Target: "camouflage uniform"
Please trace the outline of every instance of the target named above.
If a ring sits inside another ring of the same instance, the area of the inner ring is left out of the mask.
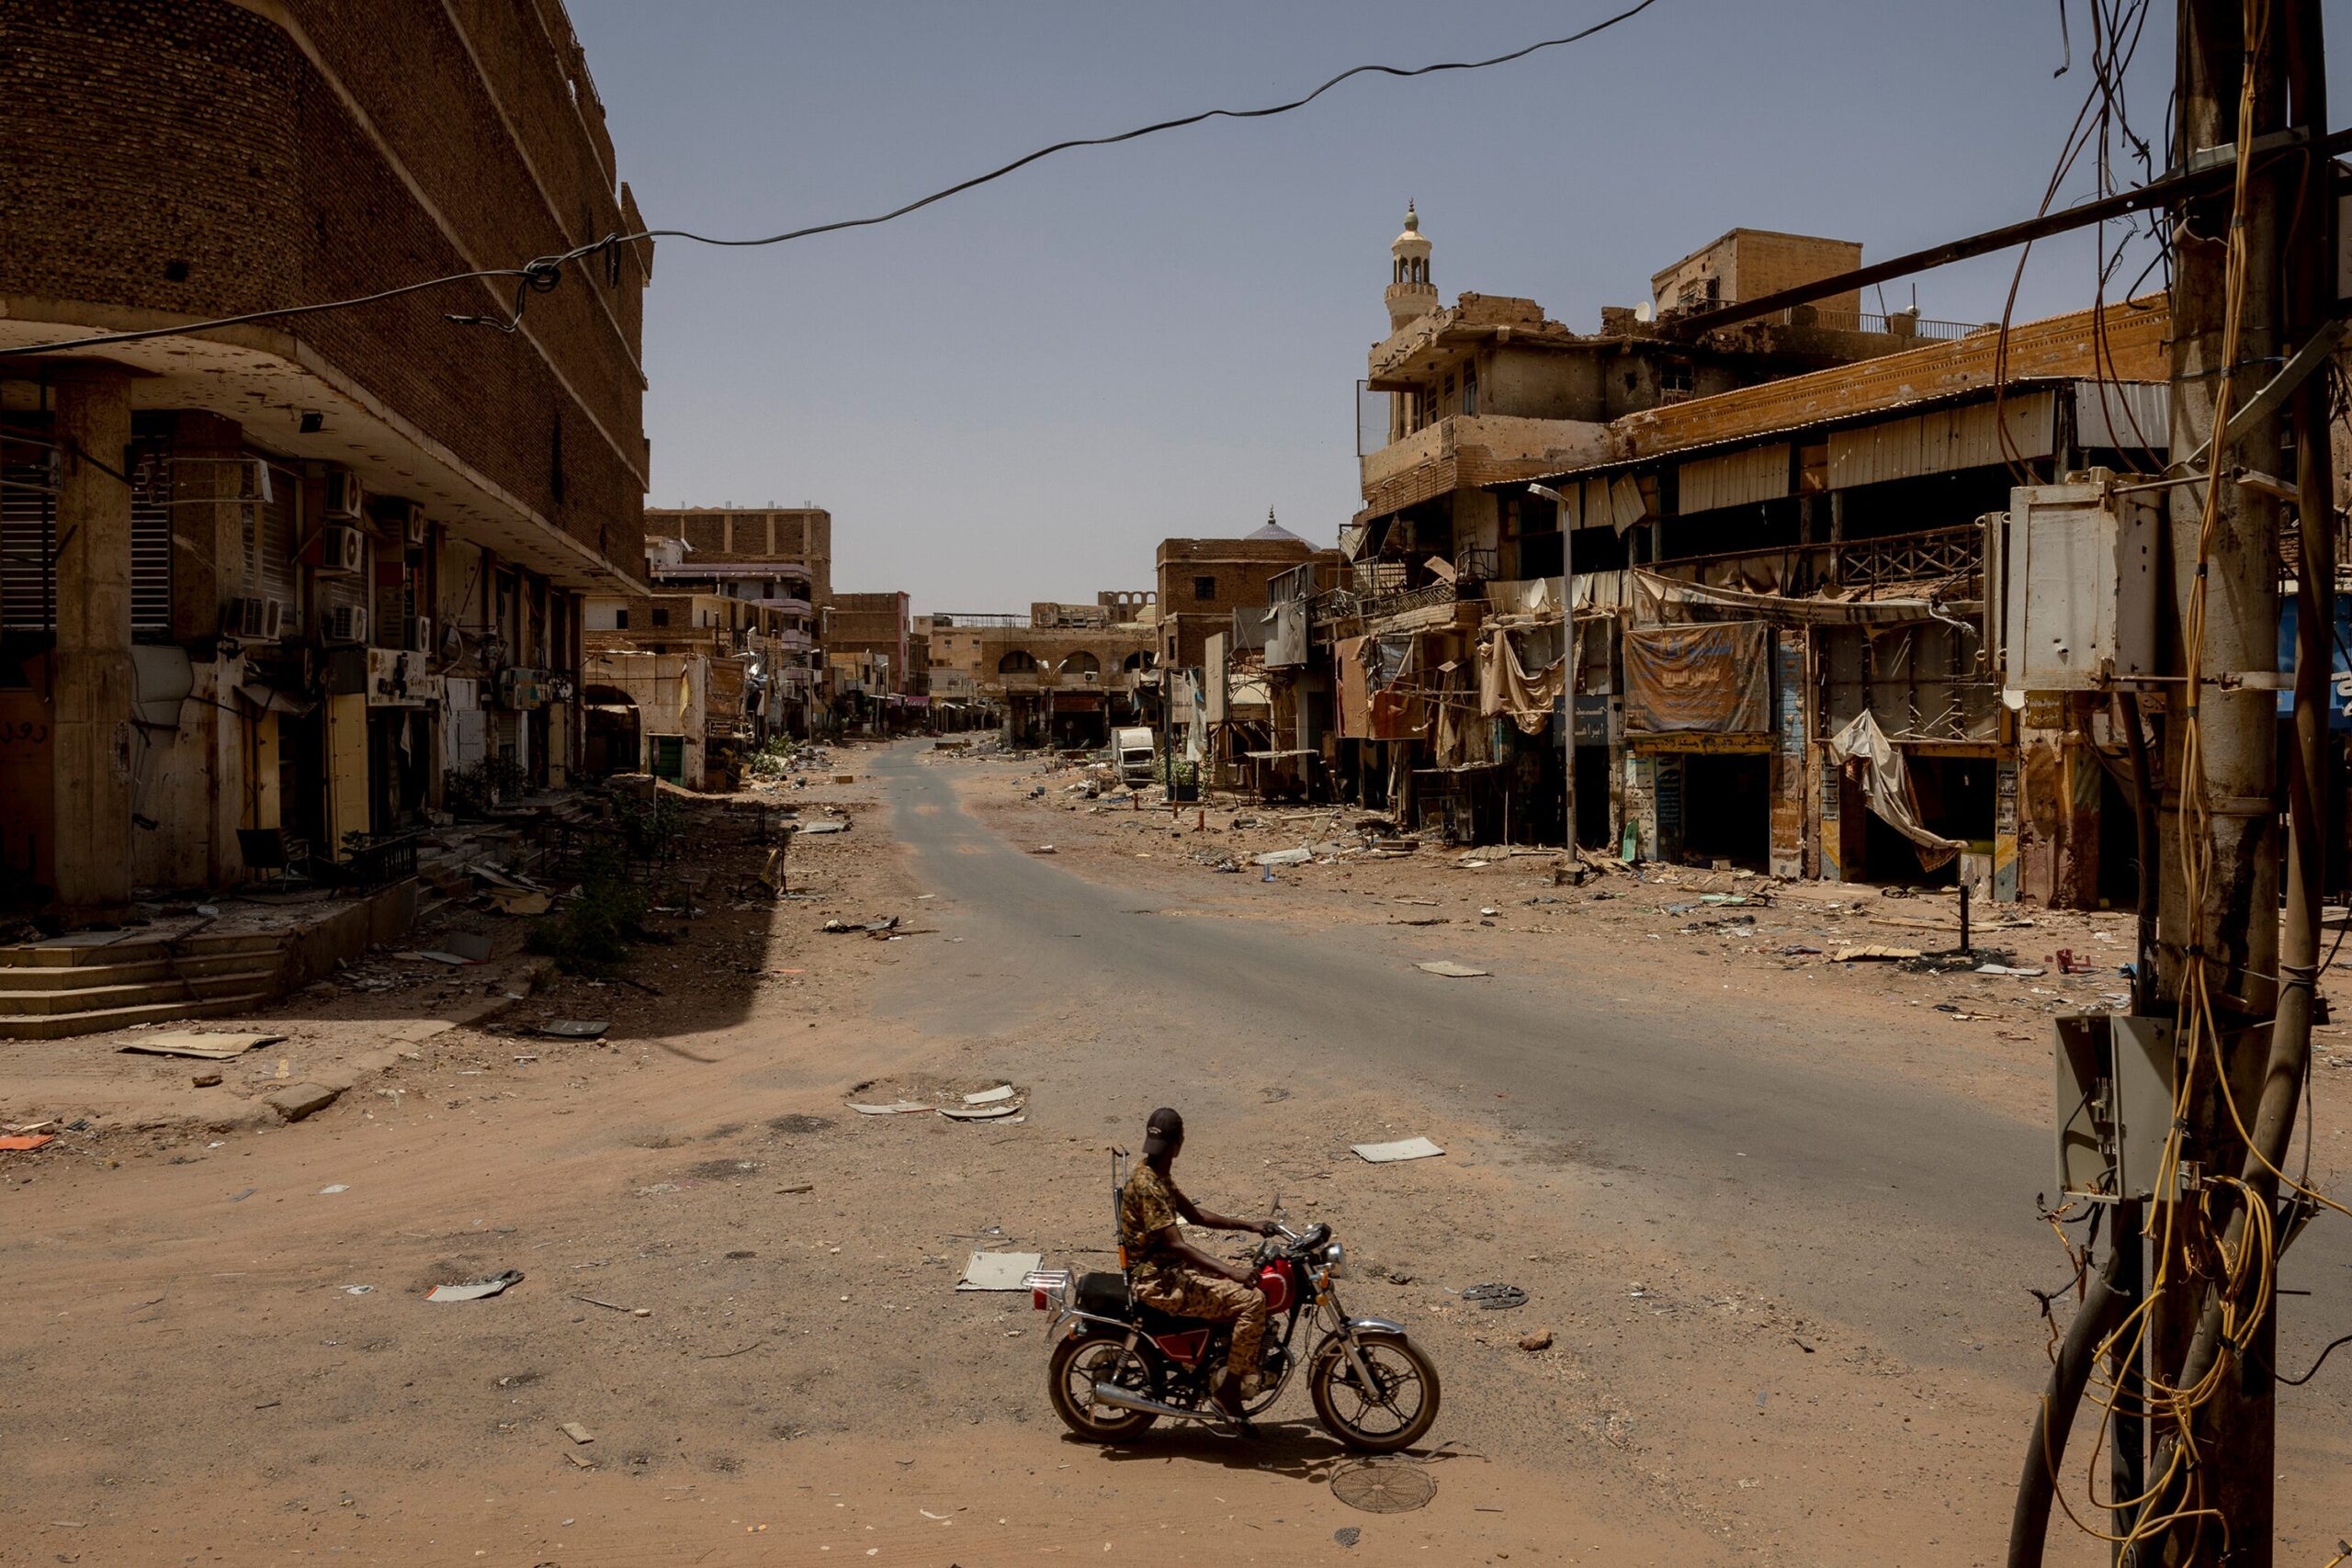
[[[1126,1257],[1131,1288],[1137,1300],[1162,1312],[1199,1319],[1234,1324],[1226,1370],[1253,1390],[1257,1383],[1261,1345],[1269,1316],[1268,1298],[1261,1291],[1203,1270],[1182,1260],[1148,1255],[1142,1250],[1141,1238],[1178,1224],[1174,1190],[1164,1177],[1147,1163],[1138,1165],[1121,1191],[1118,1211],[1121,1242]]]

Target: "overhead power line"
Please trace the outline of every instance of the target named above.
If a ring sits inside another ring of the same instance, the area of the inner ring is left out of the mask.
[[[1410,67],[1369,63],[1344,70],[1296,99],[1255,108],[1213,108],[1104,136],[1062,140],[1004,164],[882,213],[814,225],[755,238],[722,238],[683,230],[656,229],[611,234],[575,248],[512,266],[466,271],[348,299],[278,308],[163,327],[0,349],[0,358],[94,348],[359,307],[454,284],[510,279],[514,281],[514,303],[505,318],[451,314],[448,319],[460,324],[490,326],[510,333],[518,328],[529,293],[549,291],[560,284],[564,269],[601,252],[615,265],[620,247],[647,240],[671,239],[731,248],[769,246],[848,230],[884,224],[1007,176],[1040,160],[1072,150],[1114,145],[1196,125],[1215,118],[1258,119],[1298,111],[1355,76],[1375,74],[1403,79],[1497,67],[1589,39],[1647,11],[1658,0],[1639,1],[1579,30],[1480,60],[1442,62]]]

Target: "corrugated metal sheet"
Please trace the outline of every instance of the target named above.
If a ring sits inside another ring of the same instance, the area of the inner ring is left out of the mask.
[[[2054,449],[2055,393],[2041,391],[1996,402],[1985,401],[1831,433],[1828,438],[1828,487],[1838,489],[1973,468],[1997,466],[2010,459],[2046,457]]]
[[[2170,386],[2160,383],[2075,381],[2073,389],[2075,446],[2086,448],[2101,447],[2132,450],[2144,447],[2160,454],[2168,451]]]
[[[1783,498],[1790,493],[1790,448],[1788,443],[1772,443],[1763,446],[1689,462],[1679,466],[1678,510],[1683,515]]]

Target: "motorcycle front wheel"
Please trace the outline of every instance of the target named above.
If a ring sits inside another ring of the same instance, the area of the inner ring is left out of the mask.
[[[1329,1337],[1318,1348],[1308,1373],[1309,1391],[1319,1422],[1337,1438],[1358,1452],[1390,1453],[1406,1450],[1424,1437],[1436,1418],[1441,1398],[1440,1375],[1426,1355],[1403,1334],[1369,1332],[1357,1335],[1357,1348],[1377,1386],[1366,1389],[1339,1337]]]
[[[1056,1413],[1074,1434],[1091,1442],[1112,1443],[1136,1438],[1157,1421],[1157,1415],[1101,1403],[1092,1396],[1095,1383],[1103,1382],[1146,1398],[1158,1398],[1157,1380],[1140,1354],[1127,1348],[1124,1337],[1104,1333],[1086,1333],[1063,1339],[1054,1349],[1049,1363],[1049,1393]]]

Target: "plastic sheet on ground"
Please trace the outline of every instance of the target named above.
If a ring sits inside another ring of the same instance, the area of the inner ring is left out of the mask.
[[[1043,1255],[1036,1253],[976,1251],[970,1254],[967,1268],[956,1287],[957,1291],[1011,1292],[1025,1290],[1025,1277],[1039,1267]]]
[[[1391,1163],[1442,1156],[1445,1151],[1424,1135],[1409,1139],[1385,1143],[1351,1145],[1351,1152],[1369,1163]]]

